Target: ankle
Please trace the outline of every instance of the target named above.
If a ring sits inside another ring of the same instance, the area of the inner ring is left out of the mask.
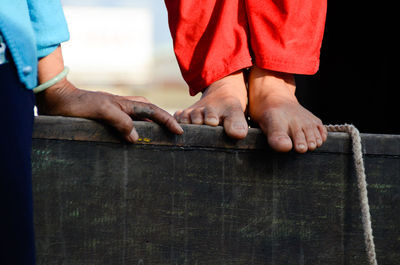
[[[251,102],[258,99],[262,100],[266,97],[271,97],[271,96],[284,98],[291,99],[295,99],[295,92],[296,88],[293,74],[274,71],[264,69],[254,66],[251,70],[249,77],[249,99]]]
[[[243,74],[240,70],[240,72],[236,72],[229,75],[223,78],[212,83],[209,87],[205,89],[203,93],[202,98],[210,96],[214,99],[228,101],[234,101],[239,102],[244,112],[246,108],[248,99],[247,98],[247,90]]]

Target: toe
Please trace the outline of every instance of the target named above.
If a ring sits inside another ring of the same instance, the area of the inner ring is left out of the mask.
[[[206,107],[204,110],[204,124],[212,126],[218,126],[219,124],[219,116],[217,112],[214,108],[210,107]]]
[[[236,139],[242,139],[246,137],[248,130],[248,125],[245,117],[243,112],[240,107],[239,108],[235,108],[227,111],[223,118],[224,118],[224,122],[223,123],[226,134],[230,137]]]
[[[185,109],[187,110],[183,110],[177,118],[177,120],[179,123],[188,124],[190,123],[190,113],[193,111],[190,109]]]
[[[200,109],[194,109],[190,114],[190,119],[192,124],[199,124],[197,125],[203,124],[203,117],[202,110]]]
[[[262,119],[260,119],[259,125],[264,134],[267,136],[268,143],[270,147],[274,150],[278,152],[286,152],[290,151],[293,147],[293,142],[288,133],[288,124],[281,119],[279,115],[273,115],[272,112],[266,112]]]
[[[281,131],[274,131],[268,134],[268,142],[271,148],[279,152],[287,152],[291,150],[293,146],[292,141],[289,136],[285,132]]]
[[[303,153],[307,152],[308,148],[308,143],[307,143],[305,135],[302,128],[300,127],[296,127],[296,128],[292,130],[292,138],[294,145],[294,149],[299,153]]]
[[[183,111],[182,110],[178,110],[173,114],[175,115],[173,115],[176,120],[178,120]]]
[[[328,134],[326,127],[321,123],[322,124],[318,125],[318,130],[320,135],[322,139],[322,142],[325,142],[327,140]]]
[[[323,142],[323,138],[318,127],[318,125],[314,130],[315,140],[316,138],[317,147],[318,147],[322,146]]]
[[[305,137],[307,142],[308,150],[312,151],[316,149],[318,144],[317,141],[316,137],[315,132],[316,127],[312,125],[305,127],[303,130]]]

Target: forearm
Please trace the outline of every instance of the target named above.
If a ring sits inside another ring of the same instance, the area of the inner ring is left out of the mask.
[[[66,97],[62,97],[62,94],[66,93],[73,92],[77,89],[64,77],[59,81],[43,91],[36,94],[37,107],[40,114],[46,114],[59,115],[63,114],[69,117],[70,113],[67,109],[71,104],[65,101]],[[46,56],[40,59],[38,63],[38,79],[40,85],[54,78],[61,73],[64,69],[64,62],[62,54],[61,46],[58,46],[53,52]]]
[[[38,67],[38,78],[39,84],[41,84],[53,78],[59,74],[64,68],[64,63],[61,48],[61,46],[58,46],[54,51],[47,56],[44,57],[39,60]]]

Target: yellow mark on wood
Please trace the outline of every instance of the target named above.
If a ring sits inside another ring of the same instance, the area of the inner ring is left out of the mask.
[[[150,143],[151,141],[151,139],[149,138],[140,138],[139,137],[138,142]]]

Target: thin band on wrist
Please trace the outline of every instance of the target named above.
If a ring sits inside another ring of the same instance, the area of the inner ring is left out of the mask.
[[[36,94],[43,91],[57,83],[61,80],[66,77],[69,71],[69,67],[65,66],[62,72],[57,75],[53,78],[42,84],[41,84],[33,89],[33,92]]]

